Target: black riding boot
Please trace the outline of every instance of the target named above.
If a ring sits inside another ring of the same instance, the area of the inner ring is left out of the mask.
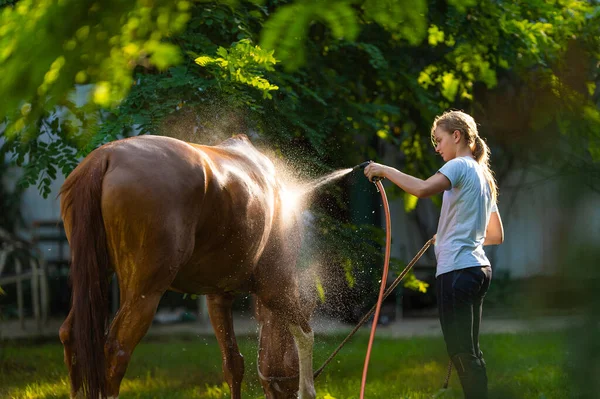
[[[485,364],[482,358],[478,358],[469,353],[459,353],[452,357],[452,361],[454,366],[457,371],[463,390],[465,399],[488,399],[488,382]]]

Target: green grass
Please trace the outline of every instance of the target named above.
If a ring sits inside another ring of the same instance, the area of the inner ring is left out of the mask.
[[[222,380],[219,349],[213,337],[179,337],[144,341],[137,348],[122,385],[120,398],[229,398],[229,390]],[[566,374],[562,367],[565,363],[564,336],[559,333],[537,333],[510,335],[484,335],[481,340],[487,363],[490,382],[490,398],[571,398]],[[454,373],[448,391],[439,391],[446,373],[447,359],[442,338],[385,339],[376,338],[372,352],[366,391],[366,398],[430,398],[434,396],[446,398],[462,398],[459,382]],[[24,345],[6,344],[0,359],[0,398],[68,398],[68,382],[60,344]],[[368,337],[359,335],[346,345],[315,383],[319,399],[341,399],[358,398],[362,368]],[[263,398],[256,372],[256,338],[242,337],[238,340],[247,365],[243,393],[244,398]],[[315,350],[315,368],[319,367],[343,337],[316,337]]]

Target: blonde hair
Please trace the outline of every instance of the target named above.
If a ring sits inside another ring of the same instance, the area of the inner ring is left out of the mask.
[[[439,127],[450,133],[458,130],[465,139],[467,144],[471,150],[475,159],[482,167],[486,179],[489,185],[493,202],[496,203],[498,192],[497,184],[492,170],[490,166],[490,156],[491,152],[489,147],[483,139],[479,136],[475,120],[469,115],[461,111],[448,111],[443,114],[436,117],[433,123],[431,131],[431,139],[435,146],[435,137],[434,133],[436,128]]]

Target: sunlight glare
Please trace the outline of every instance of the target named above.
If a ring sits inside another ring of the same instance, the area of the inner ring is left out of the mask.
[[[302,192],[296,187],[287,187],[283,186],[280,192],[280,199],[282,204],[283,216],[286,223],[292,221],[301,213],[303,204],[302,198],[303,198]]]

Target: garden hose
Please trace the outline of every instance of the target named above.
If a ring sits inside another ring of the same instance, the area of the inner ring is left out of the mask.
[[[363,369],[360,394],[360,399],[364,399],[364,391],[365,391],[369,360],[379,317],[381,307],[384,297],[385,290],[389,269],[391,238],[391,221],[387,197],[383,185],[379,179],[374,182],[381,195],[385,214],[386,242],[384,264],[383,272],[381,280],[380,289],[374,317],[373,321]]]

